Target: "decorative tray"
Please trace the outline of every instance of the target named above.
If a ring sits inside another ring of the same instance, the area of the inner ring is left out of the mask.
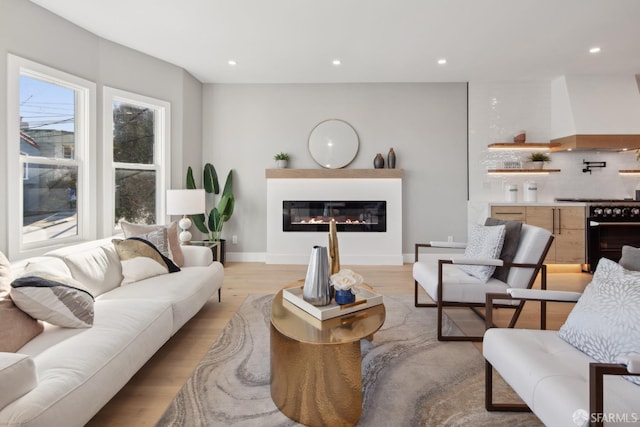
[[[382,295],[376,293],[370,290],[360,288],[359,292],[356,296],[355,302],[343,305],[339,305],[333,299],[329,305],[318,307],[313,305],[305,301],[302,296],[303,290],[302,286],[283,289],[283,298],[303,310],[320,320],[324,320],[333,318],[358,311],[378,305],[383,303]]]

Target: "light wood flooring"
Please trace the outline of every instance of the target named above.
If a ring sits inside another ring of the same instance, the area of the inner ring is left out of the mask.
[[[225,268],[225,277],[222,289],[222,302],[218,303],[216,294],[205,305],[202,310],[168,341],[109,403],[90,421],[89,426],[154,426],[165,410],[234,313],[249,294],[272,294],[288,284],[305,277],[306,265],[268,265],[261,263],[226,263]],[[359,266],[351,268],[364,276],[366,282],[383,295],[404,294],[413,295],[412,264],[400,266]],[[560,267],[550,266],[548,278],[548,289],[581,291],[591,279],[591,275],[582,272],[576,267]],[[467,330],[470,334],[483,327],[483,323],[467,309],[453,309],[446,311],[463,330]],[[548,329],[556,329],[563,323],[573,304],[550,303],[548,307]],[[538,327],[538,304],[528,304],[523,311],[518,327]],[[494,317],[497,324],[502,326],[513,310],[498,310]],[[420,308],[424,310],[435,310],[432,308]],[[422,298],[426,297],[421,289]]]

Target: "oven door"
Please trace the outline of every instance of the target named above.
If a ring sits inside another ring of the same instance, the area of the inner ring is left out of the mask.
[[[587,239],[587,259],[590,271],[594,272],[597,266],[598,260],[603,257],[618,262],[621,256],[622,246],[627,245],[636,247],[640,247],[640,222],[616,222],[599,219],[593,219],[589,218],[587,222],[588,226]]]

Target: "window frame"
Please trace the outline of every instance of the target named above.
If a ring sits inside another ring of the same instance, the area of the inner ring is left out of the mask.
[[[103,194],[104,217],[103,232],[105,236],[121,233],[120,227],[115,222],[115,181],[116,169],[135,169],[156,171],[156,193],[155,197],[156,215],[156,223],[163,225],[166,221],[166,190],[170,187],[171,153],[171,106],[170,102],[111,87],[104,86],[103,91],[103,151],[104,165]],[[113,101],[132,104],[152,109],[156,112],[154,119],[154,158],[152,164],[113,162]]]
[[[68,73],[9,53],[7,59],[7,159],[16,159],[7,162],[8,221],[8,251],[10,257],[18,259],[38,255],[73,242],[96,239],[96,223],[90,219],[96,213],[96,195],[90,188],[95,188],[96,178],[96,151],[91,149],[96,140],[96,83]],[[75,159],[51,159],[43,157],[33,157],[21,154],[19,145],[20,135],[20,75],[27,76],[62,86],[75,91],[75,122],[74,126],[75,148]],[[78,171],[77,184],[77,235],[25,244],[23,240],[23,184],[25,165],[32,163],[48,165],[76,166]]]

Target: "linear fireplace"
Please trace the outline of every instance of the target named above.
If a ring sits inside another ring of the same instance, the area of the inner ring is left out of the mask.
[[[292,231],[313,232],[327,232],[332,218],[336,220],[338,232],[386,232],[386,201],[298,201],[284,200],[282,209],[283,231],[288,232]]]

